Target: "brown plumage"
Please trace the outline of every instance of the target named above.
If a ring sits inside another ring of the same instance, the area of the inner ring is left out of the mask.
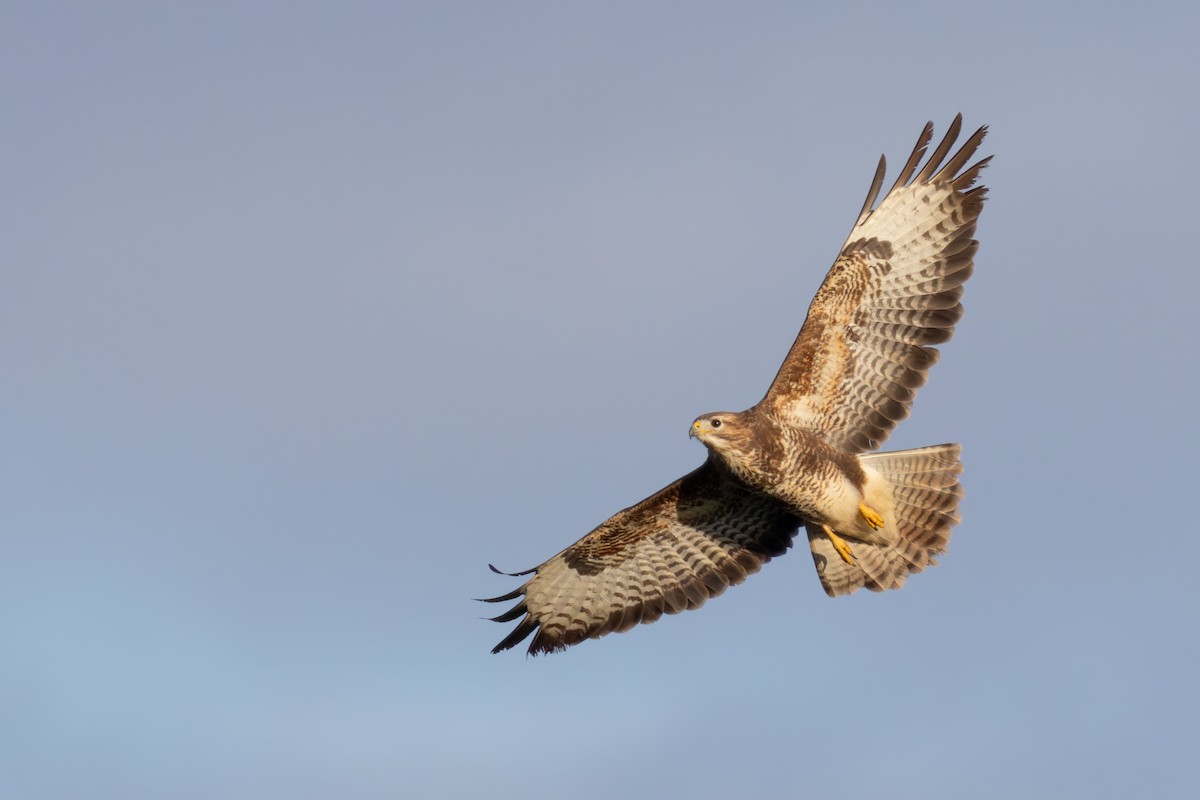
[[[710,449],[706,464],[647,499],[614,515],[582,539],[530,572],[534,575],[516,590],[486,602],[519,601],[494,621],[520,623],[492,652],[511,648],[533,634],[529,653],[549,652],[702,605],[787,550],[801,524],[806,528],[818,576],[830,597],[865,588],[877,591],[901,587],[909,574],[921,571],[945,550],[961,498],[959,446],[947,445],[887,453],[872,453],[907,414],[939,352],[931,346],[948,340],[962,314],[962,286],[971,273],[978,243],[972,238],[987,190],[972,187],[988,157],[966,168],[987,132],[982,127],[942,166],[961,130],[961,115],[917,174],[932,134],[928,123],[894,185],[876,207],[886,168],[882,158],[853,231],[811,303],[805,323],[762,401],[746,411],[705,414],[694,421],[691,433]]]

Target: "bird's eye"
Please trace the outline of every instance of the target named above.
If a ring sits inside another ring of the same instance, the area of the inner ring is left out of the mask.
[[[722,423],[721,419],[712,419],[710,423],[712,428],[717,428],[721,427]]]

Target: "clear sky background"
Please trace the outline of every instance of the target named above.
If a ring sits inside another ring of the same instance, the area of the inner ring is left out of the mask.
[[[0,795],[7,798],[660,797],[1122,798],[1200,794],[1197,669],[1196,316],[1197,14],[1196,4],[916,3],[5,4],[0,12],[0,370]],[[768,386],[861,203],[881,151],[897,169],[928,118],[942,131],[959,110],[968,129],[990,123],[987,205],[963,322],[891,449],[961,440],[966,458],[964,518],[941,565],[894,593],[826,599],[804,545],[704,608],[546,658],[488,652],[505,633],[472,598],[506,593],[518,583],[486,568],[527,569],[703,460],[686,429],[697,413],[750,406]]]

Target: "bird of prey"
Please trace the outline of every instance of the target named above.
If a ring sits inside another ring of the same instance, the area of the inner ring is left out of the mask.
[[[988,130],[982,126],[946,161],[961,131],[961,114],[922,166],[934,129],[928,122],[894,185],[876,206],[887,167],[883,157],[849,236],[815,296],[801,330],[762,400],[746,411],[707,413],[693,421],[690,431],[709,451],[705,464],[637,504],[623,510],[538,567],[512,576],[533,575],[516,590],[485,602],[518,601],[493,621],[519,623],[492,651],[510,649],[531,635],[530,654],[547,653],[702,605],[788,549],[801,525],[805,528],[819,579],[828,596],[901,588],[909,574],[923,571],[946,548],[961,497],[959,445],[950,444],[893,452],[875,452],[908,410],[940,353],[932,346],[947,341],[963,312],[960,300],[979,244],[973,237],[987,190],[974,184],[990,156],[968,166]]]

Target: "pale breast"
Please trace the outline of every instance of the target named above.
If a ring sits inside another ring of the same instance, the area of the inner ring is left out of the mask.
[[[823,523],[843,519],[848,509],[856,511],[865,477],[857,458],[834,447],[814,434],[784,425],[765,414],[751,415],[747,412],[744,435],[713,450],[721,462],[743,482],[753,489],[783,502],[795,513],[814,522]]]

